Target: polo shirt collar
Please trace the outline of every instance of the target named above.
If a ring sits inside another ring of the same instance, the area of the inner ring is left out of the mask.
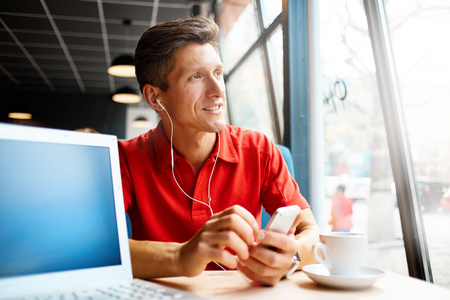
[[[224,129],[220,132],[220,144],[221,142],[220,149],[219,158],[225,161],[232,163],[238,163],[239,161],[239,157],[238,153],[237,148],[231,137],[230,132],[230,126],[226,125]],[[214,157],[216,154],[216,149],[214,152]]]
[[[154,148],[156,156],[156,162],[160,171],[164,172],[165,168],[170,167],[171,163],[171,149],[170,142],[169,138],[165,136],[164,128],[162,122],[160,121],[154,131],[155,136],[154,143]],[[238,152],[236,146],[231,137],[230,132],[230,126],[227,125],[220,133],[220,149],[219,158],[225,161],[232,163],[239,163],[239,157]],[[216,157],[217,153],[217,143],[216,147],[210,157]],[[180,157],[174,149],[174,162]]]
[[[164,128],[162,122],[160,121],[155,129],[154,134],[153,146],[155,153],[155,159],[158,167],[161,172],[164,172],[165,168],[171,165],[171,148],[169,139],[165,136]],[[174,161],[178,156],[174,150]]]

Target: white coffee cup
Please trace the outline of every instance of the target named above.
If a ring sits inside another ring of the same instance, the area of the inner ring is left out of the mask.
[[[321,233],[320,238],[321,242],[317,243],[313,246],[313,254],[315,259],[320,263],[326,266],[332,276],[355,277],[359,277],[361,269],[367,249],[367,235],[358,233],[340,232],[331,232],[327,233]],[[323,259],[319,256],[318,249],[322,251]]]

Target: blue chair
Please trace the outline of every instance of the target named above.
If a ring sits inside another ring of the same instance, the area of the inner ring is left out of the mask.
[[[294,167],[292,155],[291,150],[287,147],[283,145],[279,145],[279,144],[277,145],[288,167],[290,173],[292,177],[295,177]]]
[[[287,165],[292,177],[296,176],[295,175],[294,172],[294,168],[292,154],[289,148],[285,146],[277,144],[279,145],[277,145]],[[261,228],[265,228],[270,218],[270,215],[266,212],[264,208],[263,208],[261,224]],[[131,238],[132,236],[132,229],[130,220],[128,214],[126,214],[127,227],[128,231],[128,237]]]
[[[126,218],[127,228],[128,234],[128,238],[132,238],[132,230],[131,223],[128,213],[126,213]]]
[[[293,160],[292,155],[292,154],[289,148],[283,145],[277,144],[278,147],[288,167],[290,173],[292,177],[295,177]],[[264,208],[263,207],[261,222],[261,228],[265,228],[271,216],[266,212]]]

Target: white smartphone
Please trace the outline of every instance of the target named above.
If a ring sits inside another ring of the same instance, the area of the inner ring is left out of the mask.
[[[287,234],[300,212],[300,207],[297,205],[292,205],[290,206],[281,207],[276,210],[267,224],[265,230],[275,231],[280,233]]]

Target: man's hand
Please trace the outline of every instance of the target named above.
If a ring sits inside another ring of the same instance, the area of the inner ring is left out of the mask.
[[[261,230],[257,235],[258,242],[276,248],[276,250],[272,250],[260,244],[257,244],[250,247],[250,256],[247,260],[239,259],[238,270],[247,277],[255,281],[266,285],[273,286],[280,280],[287,270],[292,264],[292,257],[297,253],[299,246],[293,235],[287,235],[270,231]]]
[[[233,206],[219,213],[213,215],[197,233],[192,239],[182,245],[179,250],[177,259],[181,268],[182,275],[187,276],[195,276],[201,273],[212,260],[229,268],[236,268],[238,264],[236,257],[240,260],[248,260],[254,243],[255,236],[259,229],[259,225],[251,213],[239,206]],[[227,249],[233,250],[237,255],[230,253]]]
[[[267,285],[275,285],[281,278],[292,263],[292,258],[298,250],[301,259],[301,266],[315,262],[311,252],[312,245],[318,241],[319,230],[309,209],[303,210],[300,218],[296,221],[297,227],[289,232],[297,234],[294,240],[291,236],[269,231],[259,231],[259,226],[253,216],[245,209],[239,206],[234,206],[212,216],[190,241],[181,244],[164,242],[129,240],[133,273],[134,277],[146,279],[173,276],[195,276],[201,273],[212,260],[229,268],[236,268],[246,276],[255,281]],[[275,247],[276,251],[265,248],[260,243]],[[236,255],[227,250],[232,250]]]
[[[289,233],[286,235],[270,231],[261,230],[256,236],[258,243],[250,247],[250,257],[245,260],[239,259],[238,264],[238,270],[247,277],[257,282],[271,286],[275,285],[292,265],[292,257],[298,252],[301,259],[299,268],[309,264],[316,263],[311,250],[313,245],[319,241],[319,236],[320,230],[315,221],[312,211],[308,208],[301,211]],[[278,249],[274,251],[269,249],[260,244],[264,244]]]

